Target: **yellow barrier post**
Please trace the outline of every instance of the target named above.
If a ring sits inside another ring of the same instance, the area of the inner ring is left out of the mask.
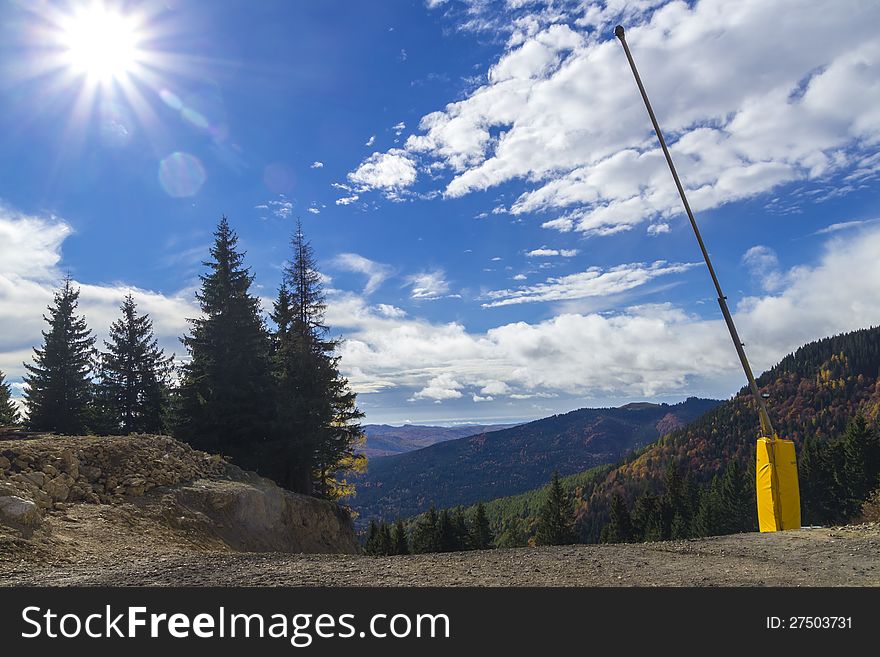
[[[619,25],[615,29],[615,35],[621,43],[665,157],[718,295],[718,302],[757,406],[761,427],[756,449],[756,488],[759,528],[761,532],[800,528],[800,505],[794,442],[779,438],[774,431],[764,400],[759,391],[726,301],[677,172],[625,38],[624,28]]]

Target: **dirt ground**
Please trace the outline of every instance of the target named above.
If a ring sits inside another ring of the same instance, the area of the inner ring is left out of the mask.
[[[0,529],[0,586],[148,585],[159,586],[597,586],[880,586],[880,524],[806,529],[770,534],[748,534],[647,544],[565,546],[390,557],[233,552],[222,544],[164,526],[143,515],[132,503],[117,506],[77,504],[46,519],[46,530],[27,538]]]

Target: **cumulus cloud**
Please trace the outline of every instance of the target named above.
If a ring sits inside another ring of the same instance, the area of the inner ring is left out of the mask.
[[[357,186],[358,191],[365,191],[373,189],[383,190],[388,195],[394,194],[411,185],[416,179],[417,174],[414,162],[402,149],[393,149],[385,153],[374,153],[361,164],[356,171],[349,174],[348,178],[350,182]]]
[[[668,263],[664,261],[657,261],[651,264],[643,263],[636,263],[620,265],[606,270],[594,266],[586,271],[560,277],[549,278],[544,282],[528,286],[522,286],[514,290],[508,289],[487,292],[483,297],[489,300],[481,305],[488,308],[526,303],[570,300],[591,297],[603,297],[628,291],[644,285],[657,277],[683,272],[696,265],[692,263]]]
[[[866,165],[880,137],[880,44],[873,29],[880,21],[880,5],[847,0],[830,6],[821,0],[657,2],[556,3],[467,0],[455,15],[462,29],[504,29],[507,24],[507,44],[482,84],[460,99],[422,117],[417,133],[409,136],[404,147],[434,173],[447,171],[446,196],[457,197],[520,180],[527,188],[507,209],[514,214],[543,213],[545,228],[608,236],[651,220],[658,227],[682,210],[619,44],[611,35],[612,21],[625,19],[628,37],[694,209],[700,211],[759,194],[792,180],[814,181],[875,171],[876,163]]]
[[[461,389],[463,386],[450,375],[446,374],[435,377],[423,388],[415,393],[410,400],[427,399],[439,402],[444,400],[455,399],[462,397]]]
[[[310,168],[315,169],[322,168],[324,167],[324,163],[320,161],[315,161],[311,164]]]
[[[349,205],[355,202],[359,199],[359,194],[353,194],[352,195],[340,198],[335,201],[335,204],[344,206]]]
[[[441,268],[436,270],[428,271],[409,276],[407,280],[411,288],[411,298],[419,300],[431,300],[440,298],[448,295],[450,288],[449,284],[445,278],[445,273]]]
[[[368,147],[372,146],[375,142],[376,137],[375,135],[371,135],[370,137],[364,145]]]
[[[669,233],[671,229],[668,223],[659,222],[654,224],[649,225],[646,231],[648,235],[653,236],[657,236],[663,234]]]
[[[42,317],[65,273],[60,267],[63,242],[74,231],[62,218],[31,216],[0,206],[0,368],[14,384],[25,374],[22,363],[31,360],[33,347],[41,342],[41,331],[47,328]],[[192,290],[187,289],[168,295],[123,283],[100,285],[75,282],[80,289],[79,311],[84,315],[102,345],[110,325],[119,316],[119,308],[126,294],[132,293],[140,310],[151,315],[159,343],[169,353],[182,352],[178,338],[188,330],[186,319],[199,316],[200,311],[193,298]]]
[[[389,277],[393,274],[393,269],[391,266],[374,261],[355,253],[342,253],[333,258],[332,265],[339,269],[363,274],[367,277],[367,281],[363,291],[367,295],[371,294]]]
[[[720,312],[703,317],[671,304],[633,306],[614,313],[567,313],[534,323],[516,322],[474,332],[457,322],[435,323],[415,317],[392,317],[381,313],[356,295],[338,294],[328,306],[328,323],[345,330],[341,366],[359,391],[399,389],[424,393],[414,400],[434,400],[444,391],[498,398],[528,395],[565,395],[639,398],[678,394],[732,394],[745,383]],[[782,290],[743,299],[734,308],[735,319],[755,370],[760,372],[803,343],[840,332],[877,324],[880,319],[880,258],[880,229],[865,230],[829,241],[817,263],[788,270]]]

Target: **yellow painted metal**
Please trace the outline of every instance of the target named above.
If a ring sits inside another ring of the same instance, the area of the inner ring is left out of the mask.
[[[801,528],[798,475],[794,441],[785,439],[761,437],[757,442],[756,477],[757,504],[759,525],[760,532],[770,532]]]

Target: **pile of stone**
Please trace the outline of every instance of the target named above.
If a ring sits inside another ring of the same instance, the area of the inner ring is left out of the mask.
[[[0,441],[0,522],[26,527],[39,526],[44,510],[63,509],[66,503],[77,502],[110,504],[120,502],[127,497],[141,496],[154,488],[225,474],[228,465],[221,457],[196,450],[169,437],[146,435],[131,435],[123,437],[69,437],[47,436],[31,439]]]

